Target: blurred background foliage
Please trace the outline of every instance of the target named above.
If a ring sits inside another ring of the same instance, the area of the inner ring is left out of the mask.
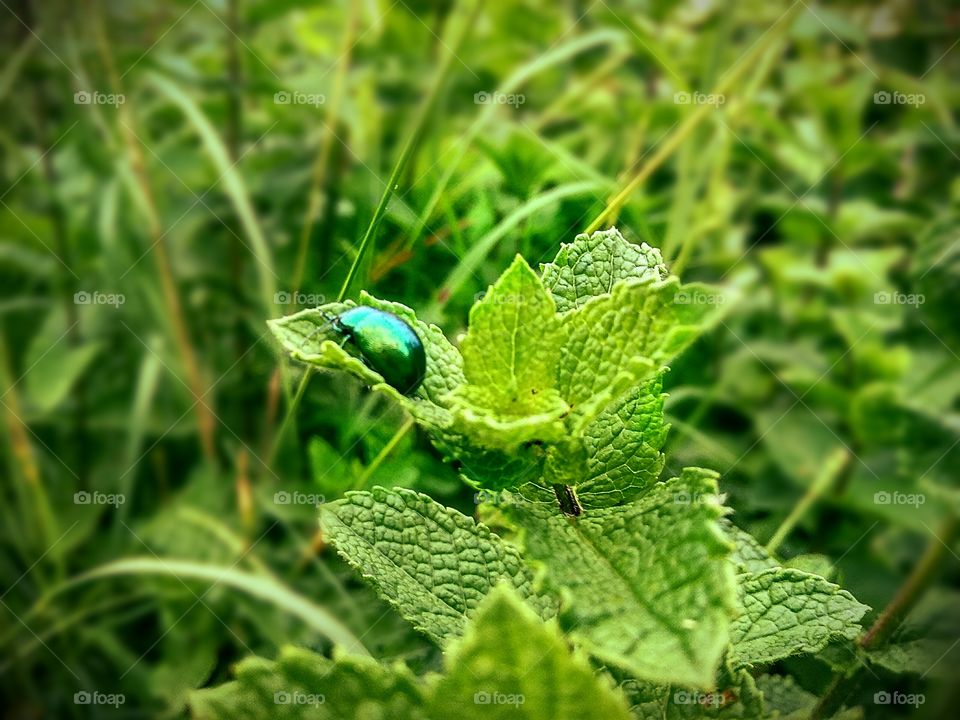
[[[279,356],[264,320],[335,298],[418,112],[429,114],[354,288],[408,304],[455,339],[465,329],[467,309],[519,251],[531,264],[551,259],[639,172],[647,175],[614,220],[631,241],[654,244],[681,277],[736,287],[741,298],[720,326],[676,363],[668,377],[668,475],[691,463],[719,469],[737,522],[799,565],[834,577],[876,610],[888,604],[923,553],[943,545],[941,569],[896,638],[934,653],[926,669],[876,658],[856,703],[880,689],[928,689],[927,718],[959,702],[958,688],[929,683],[955,673],[960,635],[956,519],[960,506],[960,341],[955,306],[960,283],[958,95],[960,8],[942,2],[760,2],[316,2],[309,0],[3,1],[0,78],[0,348],[3,473],[0,532],[0,692],[10,717],[85,717],[114,710],[74,704],[78,690],[125,693],[127,718],[182,715],[186,690],[228,678],[231,662],[291,643],[326,651],[325,612],[340,618],[380,658],[436,669],[439,653],[371,593],[315,535],[315,510],[305,498],[380,484],[412,487],[472,514],[475,496],[417,433],[396,435],[404,414],[345,377],[317,373],[293,413],[302,370]],[[815,694],[829,683],[830,662],[804,658],[783,668]],[[735,83],[692,124],[699,101],[740,66]],[[439,63],[456,22],[468,29],[447,70]],[[892,717],[911,709],[872,706],[867,716]],[[437,101],[427,109],[423,99],[438,82]]]

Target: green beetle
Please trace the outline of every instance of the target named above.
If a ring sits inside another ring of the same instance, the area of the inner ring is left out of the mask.
[[[343,336],[345,342],[350,341],[356,346],[365,364],[383,377],[386,382],[403,394],[409,395],[415,392],[423,382],[426,372],[426,354],[422,341],[409,323],[394,314],[368,306],[356,306],[334,316],[321,312],[337,332]]]

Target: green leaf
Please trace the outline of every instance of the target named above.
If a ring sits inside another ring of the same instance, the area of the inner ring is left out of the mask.
[[[470,438],[471,443],[511,451],[529,442],[551,443],[559,441],[567,435],[563,419],[571,410],[555,389],[551,388],[518,399],[508,408],[504,408],[497,393],[486,387],[465,384],[453,392],[450,399],[454,418],[453,427],[456,432]]]
[[[558,311],[562,313],[580,307],[590,298],[611,292],[613,287],[618,281],[631,278],[662,280],[669,274],[659,251],[644,243],[638,246],[626,241],[615,227],[604,231],[577,235],[572,244],[563,244],[553,262],[541,266],[543,282],[553,296]]]
[[[916,639],[890,643],[883,647],[866,651],[870,662],[894,673],[911,673],[916,675],[947,678],[955,669],[957,660],[960,656],[960,652],[952,652],[957,646],[957,640],[951,639],[925,637]]]
[[[585,471],[577,484],[577,492],[583,507],[601,507],[621,504],[636,497],[657,481],[662,471],[665,459],[661,451],[669,428],[664,421],[662,383],[662,373],[625,394],[605,409],[584,430],[586,457]]]
[[[553,301],[542,285],[539,277],[531,270],[522,257],[517,256],[511,265],[488,291],[482,300],[474,305],[470,311],[468,332],[461,344],[466,378],[469,383],[485,388],[501,409],[509,408],[511,404],[525,401],[529,395],[553,387],[557,360],[556,311]]]
[[[276,662],[258,658],[246,659],[237,666],[237,680],[213,688],[192,692],[189,702],[193,717],[199,720],[231,720],[238,718],[253,720],[366,720],[370,718],[389,718],[393,720],[426,720],[428,716],[423,712],[424,692],[418,680],[403,665],[383,666],[370,659],[341,657],[334,661],[304,649],[285,647]]]
[[[860,603],[848,592],[821,577],[790,568],[775,568],[740,576],[741,601],[744,611],[734,622],[731,629],[731,660],[737,667],[771,662],[797,654],[819,652],[834,639],[854,640],[860,632],[859,621],[870,608]]]
[[[778,717],[785,718],[797,713],[799,717],[807,717],[817,701],[816,696],[800,687],[791,676],[770,675],[764,674],[756,679],[756,685],[763,694],[765,707],[768,713],[767,717]]]
[[[459,353],[449,342],[438,327],[418,321],[412,310],[403,305],[380,300],[362,292],[358,304],[392,312],[412,324],[423,343],[427,359],[427,369],[424,381],[414,397],[403,396],[384,383],[380,375],[363,363],[362,359],[353,352],[349,342],[342,347],[343,336],[338,334],[324,315],[336,315],[355,305],[351,302],[341,303],[329,303],[318,308],[303,310],[295,314],[268,321],[268,326],[286,351],[296,359],[320,367],[346,371],[377,390],[389,393],[427,425],[449,424],[449,420],[439,411],[446,406],[445,398],[454,389],[464,383],[463,364]]]
[[[731,558],[737,573],[758,573],[768,569],[780,567],[779,563],[773,559],[760,543],[745,531],[735,526],[725,517],[721,522],[722,529],[734,543],[734,550]]]
[[[634,716],[642,720],[703,720],[709,718],[729,720],[758,720],[764,716],[764,699],[752,676],[746,671],[734,671],[724,665],[719,674],[717,687],[708,691],[665,685],[657,685],[629,679],[621,685],[631,702],[631,710]]]
[[[379,594],[395,606],[400,614],[441,646],[462,633],[468,617],[497,582],[504,581],[516,588],[545,618],[554,613],[553,601],[536,593],[533,587],[532,576],[515,549],[502,541],[485,526],[451,508],[447,508],[424,495],[408,490],[375,488],[370,492],[350,492],[341,500],[321,507],[321,526],[342,556],[372,582]]]
[[[719,309],[725,301],[719,291],[702,286],[682,285],[676,277],[663,281],[629,279],[618,282],[608,294],[591,299],[578,309],[562,316],[560,356],[557,385],[563,398],[589,421],[612,400],[652,374],[679,354],[719,316]]]
[[[689,467],[679,477],[656,485],[636,501],[620,507],[589,510],[574,520],[560,514],[554,504],[515,503],[504,509],[523,531],[526,555],[544,565],[547,585],[568,599],[563,616],[572,632],[595,657],[629,671],[634,677],[653,682],[674,683],[707,689],[714,686],[717,667],[727,646],[730,619],[735,609],[734,571],[729,561],[730,548],[717,523],[724,511],[716,500],[716,473]]]
[[[493,590],[477,611],[465,635],[450,651],[447,674],[439,680],[430,709],[430,717],[487,720],[502,718],[514,720],[628,720],[630,716],[624,699],[613,687],[609,679],[595,673],[586,657],[570,653],[566,642],[553,623],[546,624],[508,587],[500,586]]]

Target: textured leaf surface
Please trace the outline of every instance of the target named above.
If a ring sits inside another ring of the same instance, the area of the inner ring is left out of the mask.
[[[572,244],[563,244],[553,262],[542,266],[543,282],[553,296],[558,311],[562,313],[579,307],[592,297],[610,292],[616,282],[629,278],[662,280],[668,275],[659,250],[644,243],[638,246],[627,241],[615,227],[604,231],[577,235]]]
[[[752,676],[744,671],[736,672],[724,667],[719,674],[717,687],[708,691],[685,688],[673,685],[656,685],[635,680],[627,680],[621,685],[630,700],[632,714],[641,720],[698,720],[712,718],[731,720],[760,720],[764,715],[764,699]]]
[[[770,675],[762,675],[756,679],[757,686],[763,694],[765,708],[767,712],[766,717],[775,717],[786,718],[798,713],[798,717],[806,717],[813,708],[817,701],[816,696],[800,687],[790,676]]]
[[[303,310],[292,315],[269,321],[268,325],[285,350],[295,359],[324,368],[343,370],[372,386],[383,384],[383,377],[365,365],[348,343],[341,347],[343,337],[338,334],[324,315],[336,315],[355,305],[351,302],[341,303],[330,303],[318,308]],[[438,327],[418,321],[412,310],[401,304],[383,301],[362,292],[359,304],[394,313],[412,325],[423,343],[427,358],[426,375],[422,386],[416,393],[417,398],[445,407],[444,397],[451,391],[464,383],[463,366],[460,354],[449,342]],[[414,404],[416,399],[410,398],[404,404]]]
[[[869,608],[861,604],[848,592],[820,577],[789,568],[775,568],[740,576],[742,614],[735,620],[731,629],[732,662],[739,667],[751,664],[772,662],[795,654],[819,652],[833,639],[854,640],[860,632],[859,621]]]
[[[644,680],[706,688],[714,686],[716,669],[726,647],[735,598],[734,573],[728,557],[730,549],[716,522],[724,512],[716,501],[716,473],[687,468],[680,477],[652,487],[646,495],[627,505],[588,511],[574,521],[558,513],[555,505],[517,504],[505,508],[523,531],[527,556],[544,564],[548,585],[570,597],[563,616],[570,629],[597,658],[621,667]]]
[[[501,586],[490,593],[477,612],[465,635],[449,653],[448,672],[438,683],[430,714],[435,718],[538,720],[626,720],[630,718],[624,698],[613,687],[609,679],[595,673],[585,656],[571,655],[566,642],[552,622],[546,624],[508,588]]]
[[[717,291],[689,285],[681,286],[676,277],[663,281],[629,279],[617,283],[608,294],[590,300],[577,310],[563,316],[557,386],[564,399],[572,406],[580,406],[589,401],[588,407],[603,408],[612,400],[666,364],[683,350],[719,316],[718,310],[722,303],[686,302],[684,298],[721,298]],[[589,411],[580,410],[590,418]]]
[[[371,718],[389,718],[399,720],[426,720],[428,716],[423,711],[424,696],[422,688],[415,677],[403,666],[383,666],[372,660],[353,657],[344,657],[334,661],[304,649],[286,647],[276,662],[258,658],[248,659],[239,664],[235,681],[210,689],[193,692],[190,701],[192,715],[199,720],[233,720],[240,717],[249,720],[367,720]]]
[[[577,492],[584,507],[601,507],[620,504],[637,496],[658,480],[664,464],[664,457],[661,451],[669,428],[664,422],[662,385],[661,374],[635,388],[606,408],[585,429],[586,466],[585,472],[577,484]]]
[[[543,287],[540,279],[518,255],[512,264],[489,290],[481,301],[471,308],[469,320],[469,330],[461,345],[464,361],[464,372],[469,383],[485,388],[500,410],[507,410],[511,404],[524,401],[531,395],[553,387],[557,356],[556,311],[553,300]]]
[[[380,594],[395,606],[402,616],[441,645],[462,633],[468,616],[497,582],[504,581],[517,589],[545,617],[553,613],[553,602],[533,591],[531,574],[515,549],[502,541],[485,526],[451,508],[447,508],[424,495],[408,490],[375,488],[370,492],[349,492],[344,499],[324,506],[321,510],[321,526],[341,555],[374,584]]]

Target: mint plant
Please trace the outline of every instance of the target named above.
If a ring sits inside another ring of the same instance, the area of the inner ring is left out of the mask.
[[[340,654],[330,658],[292,648],[275,661],[251,659],[240,666],[236,682],[195,694],[193,708],[197,717],[248,717],[535,718],[762,718],[808,712],[816,699],[781,676],[761,673],[774,662],[856,638],[867,607],[823,576],[782,565],[729,519],[715,471],[687,467],[675,478],[661,479],[665,432],[662,384],[670,362],[718,320],[728,298],[718,289],[670,277],[656,248],[632,245],[613,229],[579,236],[537,273],[519,256],[470,312],[468,331],[457,350],[438,328],[425,324],[407,307],[362,294],[358,304],[392,312],[414,326],[427,352],[427,375],[417,392],[405,396],[382,380],[330,326],[326,318],[354,305],[337,302],[271,321],[271,330],[292,357],[313,365],[349,373],[404,407],[469,484],[498,502],[479,509],[501,532],[411,490],[380,488],[350,493],[320,509],[323,535],[407,621],[447,652],[445,671],[418,679],[404,667]],[[312,702],[284,702],[302,696]]]

